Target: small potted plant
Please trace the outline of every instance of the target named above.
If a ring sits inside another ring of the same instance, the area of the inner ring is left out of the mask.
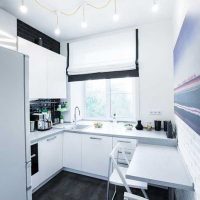
[[[64,122],[64,116],[62,114],[60,117],[60,123],[63,124]]]

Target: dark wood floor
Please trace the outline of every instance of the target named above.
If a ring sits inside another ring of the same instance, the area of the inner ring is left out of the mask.
[[[107,182],[93,178],[72,173],[66,172],[63,171],[36,192],[33,195],[33,200],[105,200],[106,198],[106,190]],[[167,200],[167,191],[163,189],[159,189],[154,187],[149,187],[147,192],[150,200]],[[123,200],[123,198],[124,188],[119,187],[117,190],[117,195],[115,199],[116,200]],[[141,190],[134,190],[133,192],[138,195],[142,195],[140,191]],[[111,187],[111,192],[109,193],[112,193],[112,189]]]

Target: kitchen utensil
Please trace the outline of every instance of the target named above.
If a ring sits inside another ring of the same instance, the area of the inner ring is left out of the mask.
[[[140,119],[139,121],[138,119],[138,123],[135,128],[138,130],[143,130],[143,126]]]
[[[164,121],[163,123],[164,131],[167,132],[167,128],[169,121]]]
[[[161,131],[161,121],[157,120],[154,121],[155,129],[157,131]]]

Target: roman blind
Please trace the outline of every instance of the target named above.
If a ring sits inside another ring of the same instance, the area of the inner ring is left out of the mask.
[[[126,29],[115,32],[103,34],[93,37],[91,37],[70,42],[68,48],[68,67],[67,72],[69,76],[69,81],[80,80],[92,79],[99,78],[106,78],[118,76],[127,76],[128,73],[131,76],[138,76],[137,68],[137,38],[137,30],[130,28],[131,29]]]

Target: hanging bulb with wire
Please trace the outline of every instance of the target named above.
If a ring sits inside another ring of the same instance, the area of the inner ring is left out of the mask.
[[[116,0],[114,0],[114,8],[113,21],[117,22],[119,19],[119,15],[117,13],[117,4]]]
[[[155,0],[153,1],[152,10],[153,12],[157,12],[159,8],[159,5],[157,0]]]
[[[87,28],[88,25],[87,24],[85,16],[85,4],[83,7],[82,18],[81,27],[83,28]]]
[[[60,31],[61,32],[59,27],[57,26],[54,31],[55,35],[60,35]]]
[[[21,13],[26,14],[28,11],[28,9],[24,2],[24,0],[21,0],[21,2],[20,9]]]
[[[59,26],[59,20],[58,13],[56,10],[56,27],[54,31],[55,35],[58,35],[56,36],[60,35],[61,32]]]

